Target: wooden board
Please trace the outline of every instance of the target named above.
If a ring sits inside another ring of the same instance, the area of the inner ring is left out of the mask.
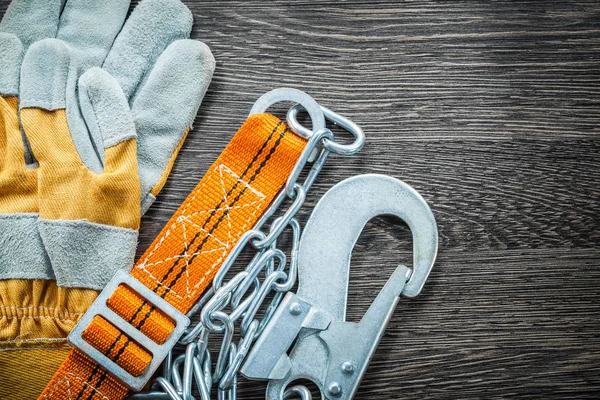
[[[368,135],[365,149],[354,158],[332,157],[308,199],[300,218],[304,223],[319,196],[342,178],[369,172],[385,173],[409,182],[428,200],[438,220],[440,235],[439,258],[423,292],[417,299],[402,299],[361,386],[357,399],[444,398],[467,399],[509,397],[555,399],[600,397],[600,18],[600,5],[596,1],[461,2],[325,1],[219,2],[184,0],[196,16],[193,37],[207,42],[217,59],[217,71],[192,131],[164,190],[143,221],[139,253],[145,249],[242,123],[255,99],[264,92],[282,85],[299,88],[360,124]],[[410,233],[392,218],[378,218],[369,223],[354,252],[350,297],[350,318],[358,321],[397,263],[411,263]],[[243,381],[239,389],[241,399],[264,398],[264,384]],[[0,0],[2,12],[10,1]]]

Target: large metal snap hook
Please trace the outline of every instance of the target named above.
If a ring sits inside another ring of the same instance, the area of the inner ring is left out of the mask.
[[[288,293],[255,345],[241,371],[247,378],[269,380],[266,399],[282,399],[287,387],[297,379],[306,378],[312,380],[319,388],[324,399],[352,399],[401,295],[413,297],[420,292],[436,258],[438,245],[438,234],[434,216],[424,199],[406,183],[387,176],[370,174],[353,177],[337,184],[324,195],[315,208],[307,224],[299,246],[299,279],[298,294]],[[374,217],[386,214],[396,215],[407,223],[412,232],[414,253],[412,270],[402,265],[397,268],[359,323],[345,322],[351,252],[365,224]],[[288,356],[288,351],[296,341]]]

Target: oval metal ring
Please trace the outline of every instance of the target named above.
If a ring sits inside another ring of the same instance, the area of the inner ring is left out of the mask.
[[[365,142],[365,136],[363,130],[359,126],[349,119],[323,106],[319,106],[326,119],[341,127],[352,134],[356,140],[351,144],[341,144],[337,143],[333,140],[323,139],[323,147],[332,152],[341,155],[352,155],[361,150]],[[316,130],[310,130],[299,123],[297,119],[298,113],[303,110],[301,105],[296,105],[289,109],[287,116],[287,120],[290,127],[296,132],[302,136],[309,138]]]
[[[312,125],[312,131],[316,131],[325,128],[325,117],[318,103],[310,96],[304,92],[297,89],[289,88],[279,88],[270,91],[261,96],[254,104],[249,115],[257,114],[266,112],[267,109],[273,105],[280,102],[293,102],[301,105],[308,113],[311,119]],[[301,132],[296,132],[307,139],[309,138]]]

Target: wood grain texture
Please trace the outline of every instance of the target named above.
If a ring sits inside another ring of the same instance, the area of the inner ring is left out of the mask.
[[[299,88],[359,123],[367,134],[367,146],[354,158],[332,157],[309,197],[300,218],[304,223],[319,196],[338,181],[355,174],[373,172],[389,174],[412,184],[429,202],[439,222],[440,256],[421,296],[401,300],[360,389],[357,399],[446,398],[600,398],[600,4],[596,1],[452,1],[448,2],[414,1],[211,1],[184,0],[196,16],[193,37],[207,42],[218,61],[215,76],[195,124],[162,194],[143,220],[139,252],[143,252],[242,123],[256,97],[272,88],[287,86]],[[411,263],[410,235],[406,227],[392,218],[377,218],[368,224],[352,256],[350,318],[358,321],[397,263]],[[263,399],[264,384],[244,381],[240,385],[241,399]],[[10,1],[0,0],[2,13]]]

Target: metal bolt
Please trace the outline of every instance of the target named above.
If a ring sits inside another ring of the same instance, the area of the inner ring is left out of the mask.
[[[342,388],[340,384],[337,382],[333,382],[329,385],[328,390],[329,394],[335,397],[337,397],[341,396],[342,392]]]
[[[351,374],[353,373],[355,368],[354,366],[351,362],[347,361],[342,364],[342,371],[347,374]]]
[[[293,315],[300,315],[302,312],[302,306],[298,303],[294,302],[296,303],[292,303],[289,308],[289,312]]]

